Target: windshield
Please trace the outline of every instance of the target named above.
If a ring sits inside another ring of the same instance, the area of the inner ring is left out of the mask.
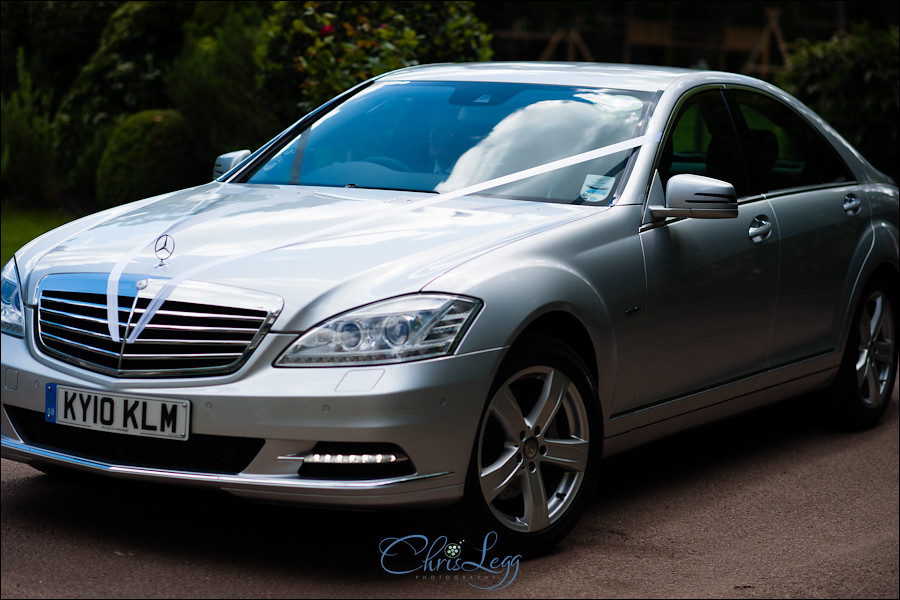
[[[391,82],[372,85],[329,112],[301,131],[254,171],[246,182],[257,183],[372,188],[445,193],[640,136],[652,95],[642,92],[544,85],[471,82]],[[632,150],[622,151],[487,190],[492,195],[564,203],[609,204]]]

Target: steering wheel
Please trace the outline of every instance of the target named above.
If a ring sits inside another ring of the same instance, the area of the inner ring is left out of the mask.
[[[369,162],[389,168],[396,171],[407,172],[412,172],[412,169],[404,163],[396,159],[385,156],[374,156],[364,159],[364,162]]]

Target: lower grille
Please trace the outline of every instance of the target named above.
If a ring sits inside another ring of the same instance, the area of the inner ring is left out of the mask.
[[[186,441],[155,439],[122,434],[102,432],[45,422],[43,413],[6,405],[5,409],[16,431],[28,445],[59,452],[81,458],[117,465],[181,471],[222,474],[235,474],[243,472],[265,444],[264,439],[217,436],[194,434]]]

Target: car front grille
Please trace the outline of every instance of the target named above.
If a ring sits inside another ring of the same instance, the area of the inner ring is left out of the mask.
[[[279,298],[208,284],[183,284],[165,301],[133,343],[125,342],[161,284],[149,288],[145,279],[140,286],[148,291],[141,293],[131,277],[120,282],[117,306],[120,341],[114,341],[110,335],[107,319],[106,275],[50,275],[41,282],[38,301],[37,338],[41,349],[55,357],[90,370],[117,377],[175,377],[225,374],[237,370],[246,360],[268,330],[283,305]]]
[[[263,447],[265,440],[256,438],[244,438],[193,434],[186,441],[148,438],[85,429],[46,422],[43,413],[6,405],[4,409],[17,433],[29,445],[81,458],[117,465],[192,472],[224,474],[236,474],[244,471]]]

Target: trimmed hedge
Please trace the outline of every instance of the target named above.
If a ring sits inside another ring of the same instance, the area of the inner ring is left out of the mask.
[[[186,120],[178,111],[168,109],[143,111],[127,118],[115,127],[100,161],[97,173],[97,203],[99,208],[106,208],[211,181],[212,159],[206,165],[194,155],[195,144]]]

